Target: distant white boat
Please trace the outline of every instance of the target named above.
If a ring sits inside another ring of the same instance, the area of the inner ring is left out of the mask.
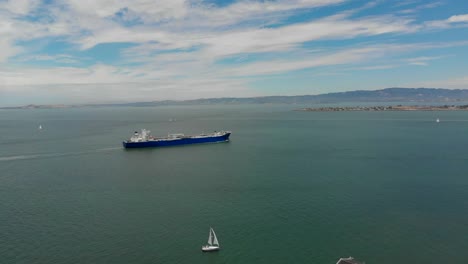
[[[203,246],[202,247],[202,251],[205,252],[218,251],[220,248],[220,246],[215,233],[213,229],[210,226],[208,241],[207,245]]]
[[[38,129],[40,130],[44,129],[42,127],[42,125],[39,125]]]
[[[336,264],[363,264],[365,263],[356,260],[352,257],[347,257],[349,258],[340,258]]]
[[[436,122],[439,123],[440,121],[439,117],[438,119],[437,117]]]

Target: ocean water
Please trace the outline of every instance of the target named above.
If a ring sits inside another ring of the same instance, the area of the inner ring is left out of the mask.
[[[223,263],[230,264],[257,263],[302,263],[333,264],[340,257],[353,256],[368,263],[468,263],[468,112],[297,112],[292,110],[301,106],[252,105],[248,106],[201,106],[134,108],[103,108],[0,111],[0,264],[39,263],[133,263]],[[120,142],[140,128],[150,129],[155,136],[173,133],[195,134],[217,130],[232,130],[231,142],[225,143],[155,149],[123,150]],[[210,225],[216,230],[222,249],[216,253],[202,253],[200,249],[206,242]]]

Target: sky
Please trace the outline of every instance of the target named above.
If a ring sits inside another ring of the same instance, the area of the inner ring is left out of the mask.
[[[390,87],[429,87],[459,89],[468,88],[468,0],[381,0],[371,1],[347,0],[94,0],[0,0],[0,107],[29,104],[74,104],[196,99],[201,98],[316,94],[357,90],[372,90]]]

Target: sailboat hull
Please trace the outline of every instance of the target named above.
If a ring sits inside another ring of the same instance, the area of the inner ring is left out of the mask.
[[[217,251],[221,248],[220,247],[214,246],[203,246],[202,249],[203,252],[208,252]]]

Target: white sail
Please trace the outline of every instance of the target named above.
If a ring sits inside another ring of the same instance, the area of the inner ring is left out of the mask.
[[[215,233],[213,229],[211,229],[211,230],[213,234],[214,240],[213,239],[213,244],[219,246],[219,242],[218,241]]]
[[[210,245],[211,247],[212,243],[212,235],[211,230],[213,229],[210,228],[208,241],[208,245]]]

